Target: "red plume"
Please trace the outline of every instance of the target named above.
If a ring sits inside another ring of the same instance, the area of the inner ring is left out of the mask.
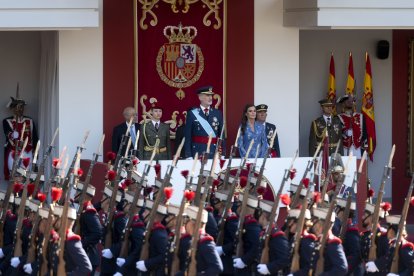
[[[158,163],[154,165],[155,172],[157,176],[158,176],[161,170],[161,164]]]
[[[266,190],[266,188],[262,186],[259,186],[259,188],[258,186],[256,190],[257,194],[258,194],[262,196],[265,194]]]
[[[153,190],[153,188],[151,187],[145,187],[144,192],[144,196],[148,196]]]
[[[194,191],[186,190],[184,191],[184,195],[186,199],[188,202],[192,201],[195,197],[195,193]]]
[[[118,185],[118,189],[125,190],[127,186],[125,183],[126,182],[120,182]]]
[[[16,182],[15,184],[14,182],[13,190],[15,194],[19,193],[22,189],[23,191],[23,184]]]
[[[30,159],[28,156],[27,158],[24,158],[23,157],[22,162],[25,168],[26,167],[27,168],[30,163]]]
[[[127,179],[124,180],[124,183],[126,187],[130,186],[132,184],[132,180],[127,178]]]
[[[392,207],[391,203],[387,202],[383,202],[382,204],[381,202],[381,208],[386,212],[390,211]]]
[[[296,172],[296,169],[292,168],[294,169],[292,169],[288,172],[290,172],[289,178],[290,177],[291,180],[295,178],[297,170]]]
[[[310,179],[309,178],[305,178],[301,180],[303,181],[302,182],[305,188],[307,189],[309,185],[310,181]]]
[[[374,189],[370,188],[368,191],[367,196],[369,198],[373,197],[375,194],[375,193]]]
[[[112,170],[109,170],[107,173],[107,178],[109,181],[113,181],[114,180],[116,176],[116,172]]]
[[[250,169],[252,165],[252,163],[246,163],[246,168],[249,173],[250,171]]]
[[[215,187],[219,187],[218,186],[220,182],[218,179],[214,179],[212,184],[214,188]]]
[[[240,176],[239,183],[242,188],[246,187],[247,185],[247,177],[245,176]]]
[[[282,194],[280,197],[281,200],[284,205],[289,206],[291,203],[291,199],[288,194]]]
[[[59,158],[54,158],[52,162],[52,166],[56,168],[59,162],[60,162]]]
[[[56,187],[52,187],[51,192],[52,201],[55,202],[59,200],[60,200],[60,199],[62,195],[63,190],[60,188]]]
[[[189,174],[189,170],[183,170],[182,169],[181,174],[184,178],[188,178],[187,177]]]
[[[116,156],[116,153],[115,153],[111,151],[109,151],[108,153],[107,151],[106,158],[110,161],[111,161],[115,160]]]
[[[219,163],[220,161],[220,168],[222,169],[223,168],[225,163],[226,163],[226,160],[224,159],[220,159]]]
[[[77,173],[77,174],[80,178],[83,174],[85,172],[80,168],[78,168]]]
[[[314,192],[313,195],[313,202],[316,203],[320,203],[321,201],[321,193],[319,192]]]
[[[132,162],[134,166],[138,164],[139,163],[139,159],[138,158],[134,158],[132,161]]]
[[[37,194],[37,198],[42,204],[46,199],[46,195],[40,192]]]
[[[414,205],[414,197],[411,197],[410,203],[413,207]]]
[[[173,192],[173,188],[171,187],[165,187],[164,190],[164,192],[166,200],[169,200],[172,196]]]
[[[35,188],[35,184],[34,183],[30,183],[28,184],[27,185],[27,190],[28,196],[31,196],[33,193]]]

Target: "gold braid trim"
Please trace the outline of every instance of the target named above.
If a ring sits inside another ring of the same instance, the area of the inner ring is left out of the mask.
[[[318,133],[315,120],[311,123],[313,123],[313,125],[315,136],[321,140],[323,138],[323,134],[326,132],[327,128],[326,126],[321,133]]]
[[[146,138],[146,133],[145,129],[146,129],[147,122],[145,122],[143,128],[143,134],[146,144],[147,146],[148,144],[148,147],[153,149],[155,145],[155,144],[151,146],[149,142],[148,141],[147,136]]]

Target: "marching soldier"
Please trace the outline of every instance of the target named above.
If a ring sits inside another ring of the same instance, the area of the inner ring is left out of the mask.
[[[337,144],[342,138],[342,124],[338,116],[333,116],[333,108],[334,104],[328,99],[324,99],[319,101],[323,112],[323,115],[312,121],[310,129],[309,144],[309,156],[313,156],[318,145],[322,140],[325,131],[328,130],[329,155],[335,152]],[[341,144],[338,152],[343,156],[343,148]]]
[[[221,111],[214,108],[212,106],[213,87],[209,86],[199,88],[197,92],[200,102],[200,106],[190,109],[187,114],[184,132],[185,141],[184,146],[185,158],[192,158],[197,151],[200,155],[206,150],[210,133],[213,138],[211,142],[210,153],[209,158],[212,158],[215,151],[215,146],[223,128],[223,117]],[[222,149],[225,154],[224,140],[223,142]]]
[[[275,125],[268,122],[266,122],[268,106],[264,104],[259,104],[261,105],[256,106],[256,121],[257,121],[261,123],[265,126],[266,135],[267,137],[268,143],[270,146],[271,139],[273,135],[273,134],[276,130],[276,126]],[[281,157],[280,149],[279,147],[278,134],[276,134],[274,141],[272,150],[271,157]]]
[[[16,228],[17,220],[17,216],[13,213],[11,209],[7,210],[3,210],[6,214],[4,226],[3,241],[3,248],[0,248],[0,270],[3,274],[7,271],[10,265],[10,260],[12,255],[14,238],[14,233]],[[9,202],[14,204],[14,196],[12,193],[10,196]],[[3,202],[5,197],[5,193],[0,191],[0,196]]]
[[[356,101],[355,97],[351,95],[346,95],[339,98],[337,102],[339,103],[343,103],[343,113],[339,114],[338,116],[343,126],[342,131],[342,143],[345,151],[345,155],[349,155],[349,152],[353,151],[353,156],[356,156],[357,158],[361,158],[364,148],[366,148],[367,138],[367,132],[363,114],[355,111]]]
[[[160,142],[155,159],[156,160],[170,160],[171,158],[170,134],[169,129],[169,125],[161,122],[162,112],[163,111],[161,106],[156,106],[154,102],[150,110],[150,119],[141,124],[141,129],[138,144],[138,158],[142,160],[150,160],[157,138]]]

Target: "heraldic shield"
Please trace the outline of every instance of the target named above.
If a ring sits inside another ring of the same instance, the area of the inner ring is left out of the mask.
[[[204,58],[201,49],[191,41],[197,36],[197,29],[192,26],[183,27],[180,23],[178,26],[168,26],[164,28],[164,35],[170,42],[165,44],[159,49],[156,62],[157,71],[161,79],[169,86],[180,89],[176,93],[177,98],[182,99],[186,96],[182,89],[190,86],[198,81],[204,69]]]

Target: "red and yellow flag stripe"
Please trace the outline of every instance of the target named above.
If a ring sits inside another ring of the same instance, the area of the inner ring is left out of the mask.
[[[328,91],[327,100],[328,98],[331,102],[336,103],[336,93],[335,74],[335,67],[333,53],[331,53],[330,63],[329,70],[328,87]],[[336,114],[336,109],[334,104],[333,112]]]

